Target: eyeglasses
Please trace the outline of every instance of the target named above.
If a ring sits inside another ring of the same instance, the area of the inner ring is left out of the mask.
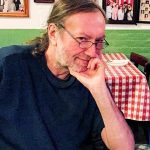
[[[58,24],[74,39],[77,43],[78,43],[80,48],[84,49],[88,49],[89,48],[94,44],[96,47],[96,49],[101,49],[99,50],[104,49],[108,46],[109,46],[109,43],[104,39],[101,41],[93,43],[93,42],[87,40],[85,41],[79,41],[65,28],[62,24]]]

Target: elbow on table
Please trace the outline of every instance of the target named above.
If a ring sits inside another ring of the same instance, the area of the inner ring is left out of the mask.
[[[118,143],[117,141],[116,145],[113,146],[112,149],[110,147],[110,150],[133,150],[135,149],[135,144],[134,137],[132,133],[133,132],[129,132],[126,134],[121,133],[123,134],[119,133],[121,134],[118,136]]]
[[[135,149],[135,145],[134,136],[132,132],[130,132],[124,137],[122,137],[121,147],[122,145],[123,149],[121,150],[134,150]]]
[[[106,140],[106,141],[104,140],[105,144],[107,145],[108,149],[113,150],[133,150],[135,149],[135,145],[134,136],[132,133],[133,132],[129,130],[129,132],[128,130],[125,135],[123,132],[122,135],[120,132],[119,136],[117,136],[116,140],[114,137],[112,142],[111,140],[111,142]],[[104,139],[104,137],[102,138]]]

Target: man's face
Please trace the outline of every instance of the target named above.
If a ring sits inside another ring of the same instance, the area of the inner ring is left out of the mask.
[[[102,49],[97,49],[94,44],[89,48],[85,49],[80,48],[79,44],[74,38],[81,42],[82,41],[89,41],[93,42],[93,43],[102,41],[105,37],[105,20],[103,16],[100,12],[92,12],[88,13],[79,13],[72,15],[66,19],[65,23],[64,24],[65,29],[63,29],[59,32],[57,40],[57,45],[55,53],[57,64],[62,67],[67,68],[71,68],[75,71],[80,72],[86,71],[87,70],[87,66],[91,58],[100,57],[101,57]],[[69,31],[73,36],[72,38],[70,35],[67,31]]]

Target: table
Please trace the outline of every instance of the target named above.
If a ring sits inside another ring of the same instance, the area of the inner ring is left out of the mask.
[[[140,121],[150,121],[150,92],[148,84],[145,75],[139,70],[134,65],[130,60],[127,65],[123,66],[112,66],[106,63],[107,64],[105,73],[106,75],[106,82],[108,85],[112,94],[112,96],[115,102],[118,107],[123,113],[126,119],[128,119]],[[122,53],[107,53],[102,55],[102,59],[106,62],[116,59],[129,59]]]
[[[150,150],[150,146],[146,144],[136,144],[135,146],[135,150]]]

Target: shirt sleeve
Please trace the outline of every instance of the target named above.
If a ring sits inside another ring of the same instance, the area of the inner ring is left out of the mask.
[[[0,63],[0,83],[1,85],[3,74],[3,62],[1,58]]]
[[[99,150],[106,149],[106,147],[102,140],[101,136],[101,132],[104,127],[104,125],[103,120],[99,111],[96,104],[95,105],[95,110],[93,115],[92,126],[90,134],[87,140],[86,141],[86,142],[82,148],[79,149],[82,150]],[[92,99],[93,101],[95,100],[93,99]]]
[[[104,123],[101,115],[96,105],[94,120],[93,118],[93,127],[91,133],[91,142],[93,146],[94,150],[104,149],[105,146],[102,140],[101,135],[102,130],[104,127]]]
[[[93,149],[96,150],[105,149],[106,147],[102,140],[101,135],[102,130],[104,127],[104,123],[102,117],[93,97],[91,98],[94,103],[95,103],[94,105],[95,109],[93,110],[95,110],[93,114],[93,118],[92,123],[91,131],[88,139],[87,142],[85,150]]]

